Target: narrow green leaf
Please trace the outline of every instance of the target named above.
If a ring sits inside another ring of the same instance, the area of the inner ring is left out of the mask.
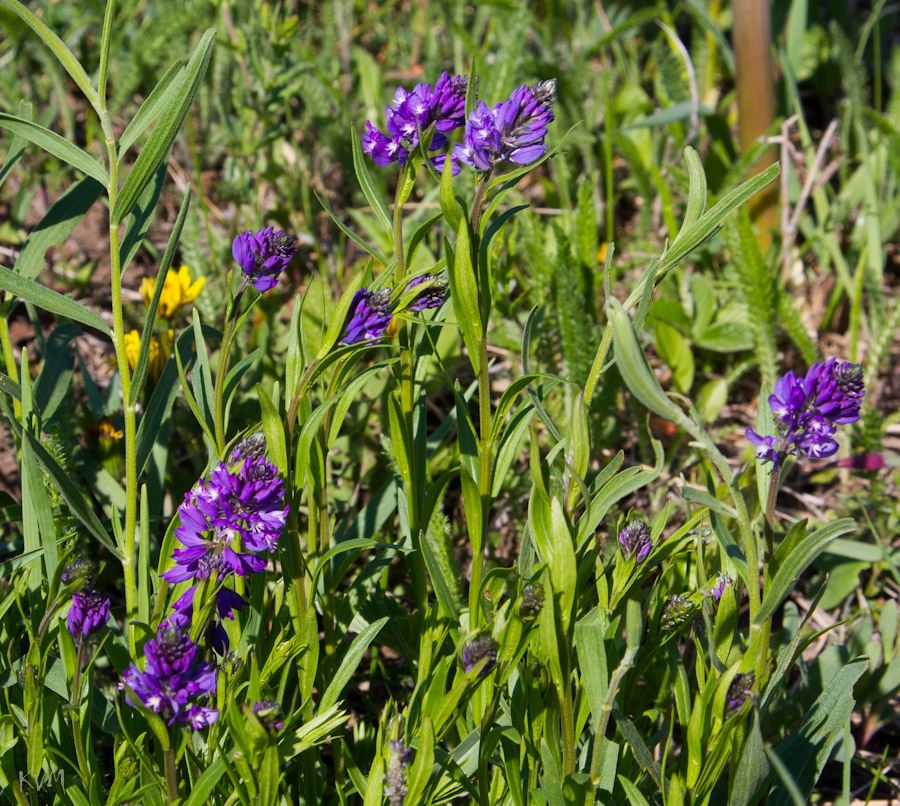
[[[389,621],[389,617],[386,616],[367,625],[354,639],[341,660],[339,668],[326,689],[318,707],[320,713],[336,704],[344,689],[352,677],[369,646],[385,624]]]
[[[2,187],[12,170],[24,154],[27,142],[26,139],[18,135],[14,135],[10,143],[2,168],[0,168],[0,187]],[[20,103],[18,117],[24,120],[32,120],[32,110],[31,103],[23,99]]]
[[[27,441],[37,460],[47,473],[66,501],[72,511],[92,535],[111,551],[117,558],[121,559],[121,554],[110,539],[108,534],[90,506],[74,483],[36,438],[30,432],[22,430],[18,423],[11,423],[19,436]]]
[[[184,802],[184,806],[202,806],[210,802],[212,793],[226,770],[225,761],[219,757],[215,762],[205,769],[202,773],[191,785],[190,794]]]
[[[209,64],[215,32],[215,29],[207,29],[185,68],[169,106],[165,109],[120,190],[110,215],[111,225],[120,224],[131,211],[145,187],[160,166],[166,162],[170,149],[187,114]]]
[[[152,181],[145,186],[137,201],[120,247],[120,276],[124,276],[142,244],[156,213],[160,196],[162,192],[169,167],[165,164],[158,167]]]
[[[109,183],[109,178],[105,170],[97,160],[58,134],[31,121],[6,113],[0,113],[0,125],[15,134],[22,137],[98,181],[106,188]],[[0,2],[7,2],[10,0],[0,0]]]
[[[288,462],[287,449],[283,421],[273,401],[264,388],[262,384],[257,384],[257,392],[262,414],[262,424],[266,439],[268,450],[273,462],[281,474],[286,476],[288,469]]]
[[[180,84],[175,80],[181,78],[183,64],[180,59],[176,59],[144,101],[139,109],[126,128],[119,139],[119,159],[123,156],[152,122],[173,102],[173,98]]]
[[[471,249],[468,226],[466,220],[461,220],[457,235],[455,258],[451,261],[448,257],[448,270],[451,298],[458,325],[469,353],[469,357],[477,374],[479,359],[479,343],[483,336],[483,328],[479,303],[479,291],[472,263]]]
[[[14,272],[29,280],[35,279],[44,268],[46,252],[49,248],[63,243],[103,192],[104,186],[91,177],[85,177],[72,185],[64,192],[38,224],[31,231],[14,265]]]
[[[138,361],[135,368],[129,393],[129,405],[134,405],[143,389],[147,375],[149,362],[150,346],[158,303],[165,285],[165,279],[174,259],[175,253],[186,218],[191,198],[191,190],[188,188],[168,241],[167,246],[157,274],[155,287],[145,318],[140,344]]]
[[[452,161],[448,159],[445,162],[442,172],[440,186],[440,202],[442,213],[450,228],[454,231],[458,231],[462,216],[456,199],[453,190]]]
[[[362,149],[359,135],[355,128],[351,126],[350,134],[353,163],[356,176],[365,197],[388,236],[392,232],[393,226],[387,207],[375,186],[368,168]]]
[[[793,589],[805,570],[833,540],[855,530],[858,524],[851,518],[844,518],[833,522],[807,536],[794,550],[790,555],[786,556],[766,591],[756,618],[758,624],[772,617],[777,609]]]
[[[85,96],[89,103],[96,109],[98,105],[98,97],[87,74],[67,45],[38,17],[17,0],[0,0],[1,4],[17,15],[24,23],[30,27],[44,43],[51,50]]]
[[[140,422],[136,438],[136,456],[137,476],[140,477],[143,473],[162,430],[163,424],[169,417],[177,392],[179,380],[178,366],[174,354],[177,353],[185,372],[189,369],[193,360],[193,333],[191,329],[187,329],[178,336],[173,347],[173,355],[169,358],[155,387]]]
[[[68,394],[74,366],[74,358],[69,348],[69,343],[81,333],[81,329],[73,323],[65,323],[56,327],[47,339],[42,369],[35,381],[33,394],[35,406],[40,413],[43,422],[49,421]]]
[[[608,315],[614,338],[616,364],[629,390],[651,411],[690,432],[692,430],[690,421],[676,404],[666,395],[648,364],[639,343],[631,322],[621,304],[614,297],[609,300]]]
[[[774,753],[790,770],[794,781],[802,796],[802,802],[806,802],[827,763],[835,744],[840,737],[855,705],[853,687],[867,669],[869,662],[867,658],[856,658],[843,667],[825,688],[805,717],[799,730],[793,733],[778,745]],[[789,787],[782,783],[775,786],[767,802],[768,806],[786,806],[793,801]],[[771,763],[776,764],[774,756],[769,756]]]
[[[26,279],[4,267],[0,267],[0,289],[7,291],[33,304],[42,309],[60,316],[66,317],[98,330],[105,335],[110,336],[110,331],[105,321],[97,314],[71,298],[53,291],[31,280]]]

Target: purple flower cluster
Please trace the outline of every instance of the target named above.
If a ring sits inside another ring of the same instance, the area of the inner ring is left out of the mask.
[[[649,530],[646,524],[638,520],[633,520],[627,524],[618,536],[618,541],[625,559],[635,558],[635,564],[641,564],[648,556],[652,548],[652,542]]]
[[[67,627],[77,646],[83,644],[91,634],[95,632],[108,621],[110,610],[110,600],[85,585],[82,590],[73,594],[70,608],[67,615]]]
[[[719,572],[709,587],[703,591],[703,594],[713,599],[717,602],[720,601],[725,590],[729,586],[733,585],[733,579],[727,574]]]
[[[798,378],[791,370],[776,381],[773,394],[769,396],[768,402],[778,426],[778,435],[763,436],[748,427],[746,437],[755,447],[755,454],[761,460],[771,462],[777,468],[786,456],[793,454],[815,458],[829,457],[837,451],[838,445],[834,438],[836,426],[859,421],[861,400],[864,395],[861,367],[849,362],[839,362],[833,357],[826,361],[812,365],[804,378]]]
[[[491,170],[497,163],[508,162],[524,165],[541,158],[546,151],[545,141],[548,124],[554,120],[554,114],[551,107],[555,100],[556,80],[542,81],[531,87],[523,85],[514,90],[509,99],[497,104],[492,108],[481,101],[466,123],[465,142],[454,147],[454,158],[479,172]]]
[[[464,124],[467,78],[443,72],[434,85],[420,83],[410,92],[401,87],[397,89],[392,104],[386,108],[387,135],[375,128],[367,121],[362,141],[363,152],[370,155],[377,165],[386,166],[396,161],[401,165],[405,165],[410,151],[418,146],[420,134],[425,132],[432,124],[436,127],[428,150],[437,151],[447,144],[447,134]],[[442,167],[442,160],[436,164]]]
[[[730,685],[726,697],[726,709],[725,717],[726,719],[740,711],[743,705],[751,695],[752,689],[755,682],[755,674],[751,672],[736,674]]]
[[[180,525],[174,532],[181,545],[173,551],[174,567],[161,576],[169,583],[192,581],[192,585],[175,603],[168,621],[173,628],[187,628],[193,617],[193,602],[197,581],[214,577],[220,585],[232,574],[242,576],[263,571],[266,561],[261,553],[274,552],[285,525],[288,510],[284,503],[284,487],[275,467],[265,459],[260,446],[264,444],[257,434],[241,442],[231,453],[228,464],[220,462],[206,480],[201,479],[187,495],[179,509]],[[227,650],[228,640],[220,620],[234,617],[234,611],[242,609],[244,602],[241,596],[223,585],[216,590],[216,611],[206,633],[215,650],[223,655]]]
[[[423,275],[410,281],[406,287],[407,291],[420,285],[427,281],[435,281],[432,285],[425,289],[423,291],[409,307],[409,310],[416,312],[421,312],[427,309],[432,309],[441,307],[445,302],[447,295],[447,282],[432,275]]]
[[[232,249],[233,258],[240,267],[244,275],[244,282],[253,285],[256,290],[261,293],[273,288],[277,283],[277,276],[286,268],[296,251],[293,238],[284,231],[276,231],[272,226],[255,232],[250,231],[240,234],[234,239]]]
[[[363,153],[369,154],[377,165],[386,166],[396,162],[404,166],[409,156],[409,151],[418,145],[420,133],[434,123],[435,132],[430,145],[431,152],[447,145],[447,133],[465,125],[464,142],[454,145],[450,154],[455,174],[463,163],[478,172],[490,171],[495,165],[505,162],[525,165],[542,157],[546,150],[545,141],[548,126],[554,119],[552,106],[555,101],[556,79],[542,81],[532,86],[523,85],[515,89],[508,99],[492,106],[480,101],[469,119],[465,120],[465,100],[467,79],[459,76],[452,77],[445,71],[434,85],[418,84],[411,93],[399,87],[392,103],[386,110],[387,135],[367,123],[362,142]],[[444,155],[434,159],[436,167],[443,168]]]
[[[129,688],[143,706],[162,717],[169,724],[189,725],[197,731],[215,722],[218,716],[218,710],[198,704],[197,700],[212,693],[216,687],[217,671],[213,665],[200,659],[199,650],[186,633],[178,629],[163,626],[154,638],[144,646],[146,669],[142,672],[133,662],[123,674],[119,689]]]
[[[465,672],[470,672],[481,660],[487,660],[480,674],[485,675],[495,666],[498,652],[498,645],[495,639],[489,635],[482,635],[469,642],[462,653],[462,661]]]
[[[391,293],[389,289],[374,291],[368,288],[361,288],[354,296],[349,309],[347,320],[344,330],[343,343],[349,345],[383,338],[391,323],[393,316],[390,303]]]

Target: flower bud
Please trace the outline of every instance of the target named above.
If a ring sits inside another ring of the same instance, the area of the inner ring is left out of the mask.
[[[524,587],[521,596],[521,602],[519,606],[519,614],[522,619],[526,621],[530,621],[536,618],[540,613],[542,609],[544,601],[544,593],[542,588],[535,584],[529,584]]]
[[[755,676],[753,672],[740,673],[735,676],[729,687],[726,699],[726,711],[725,715],[726,719],[736,714],[751,695],[751,691],[755,681]]]
[[[465,671],[468,672],[478,664],[482,659],[486,658],[487,662],[480,674],[485,675],[495,665],[497,656],[498,646],[496,641],[489,635],[482,635],[469,642],[462,654],[462,661]]]
[[[649,530],[646,524],[639,520],[633,520],[619,533],[618,542],[626,559],[634,558],[637,565],[642,563],[648,556],[652,548],[652,543]]]
[[[675,595],[668,597],[663,607],[660,623],[660,628],[665,631],[672,631],[686,623],[691,619],[694,613],[694,606],[690,600],[679,595]]]

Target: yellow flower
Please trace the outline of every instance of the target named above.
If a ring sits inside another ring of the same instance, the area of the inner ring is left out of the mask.
[[[154,385],[159,379],[171,352],[173,339],[173,331],[169,330],[159,336],[155,335],[151,336],[149,347],[148,377]],[[137,330],[132,330],[124,336],[126,355],[131,371],[136,368],[140,350],[140,336]]]
[[[158,304],[158,314],[165,319],[171,319],[183,307],[197,298],[205,282],[205,278],[201,277],[192,283],[187,265],[182,265],[178,272],[168,272]],[[142,282],[140,288],[145,304],[148,308],[155,289],[156,281],[155,277],[145,277]]]

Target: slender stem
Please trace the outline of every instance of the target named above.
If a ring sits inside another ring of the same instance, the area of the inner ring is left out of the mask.
[[[482,616],[480,597],[483,572],[483,558],[488,542],[490,513],[492,498],[492,459],[493,447],[491,437],[492,426],[489,371],[487,354],[488,304],[490,289],[480,288],[481,304],[482,334],[478,341],[478,355],[477,359],[479,406],[479,489],[481,512],[481,533],[472,542],[473,556],[469,592],[469,628],[474,631],[480,625]],[[470,222],[472,231],[473,257],[473,268],[476,278],[481,278],[478,263],[480,237],[479,237],[481,213],[490,176],[488,171],[480,178],[476,187]]]
[[[106,94],[109,60],[109,55],[112,23],[115,15],[115,0],[107,0],[105,15],[101,38],[100,59],[98,85],[98,105],[101,111],[106,112]]]
[[[414,430],[415,384],[414,323],[407,321],[401,321],[398,335],[400,350],[401,409],[407,434],[409,476],[411,481],[406,491],[409,526],[413,549],[411,559],[411,573],[418,613],[424,618],[428,597],[427,573],[423,554],[418,492],[419,472],[424,473],[424,469],[417,468]],[[393,215],[393,246],[396,259],[394,277],[396,288],[402,288],[406,272],[401,194],[404,183],[401,179],[397,186]]]
[[[564,690],[557,689],[560,709],[560,724],[562,737],[562,775],[566,776],[574,774],[576,770],[576,744],[575,729],[574,708],[570,691],[568,687]]]
[[[770,561],[774,555],[774,535],[775,507],[779,488],[781,471],[779,466],[772,473],[769,486],[765,513],[764,532],[765,540],[766,544],[767,560]]]
[[[73,736],[79,768],[79,773],[86,791],[89,791],[90,783],[90,772],[87,760],[82,733],[80,713],[82,673],[83,668],[85,645],[79,642],[77,649],[75,674],[73,684],[73,692],[71,717]]]
[[[590,770],[590,777],[593,790],[587,793],[585,799],[585,806],[589,806],[594,803],[597,790],[600,784],[600,766],[602,762],[602,754],[605,736],[617,693],[625,674],[633,668],[636,650],[629,650],[625,654],[610,679],[605,699],[601,706],[600,713],[597,717],[594,733],[594,745],[592,751]]]
[[[172,741],[171,731],[170,729],[169,745],[164,751],[164,769],[167,793],[168,800],[170,804],[175,804],[179,799],[179,795],[174,752]]]
[[[230,349],[235,333],[235,327],[239,312],[239,303],[243,288],[238,293],[229,308],[225,331],[221,345],[216,373],[214,396],[214,422],[217,453],[220,460],[224,458],[225,435],[224,414],[224,388],[228,367]]]
[[[2,351],[7,373],[13,381],[18,381],[18,369],[15,360],[10,334],[6,308],[4,303],[2,314],[0,312],[0,347],[2,347]],[[22,414],[21,403],[17,400],[13,398],[13,408],[16,418],[20,420]]]
[[[136,414],[134,404],[129,402],[130,397],[131,379],[124,339],[124,320],[121,293],[121,264],[119,242],[119,226],[109,222],[111,288],[113,324],[113,340],[122,389],[124,408],[126,490],[126,507],[123,540],[123,576],[126,604],[125,626],[131,652],[136,655],[135,637],[133,624],[136,616],[135,543],[138,495],[136,460]],[[108,156],[110,182],[108,188],[110,210],[114,209],[118,191],[118,161],[115,139],[106,105],[105,97],[100,96],[100,120]]]

